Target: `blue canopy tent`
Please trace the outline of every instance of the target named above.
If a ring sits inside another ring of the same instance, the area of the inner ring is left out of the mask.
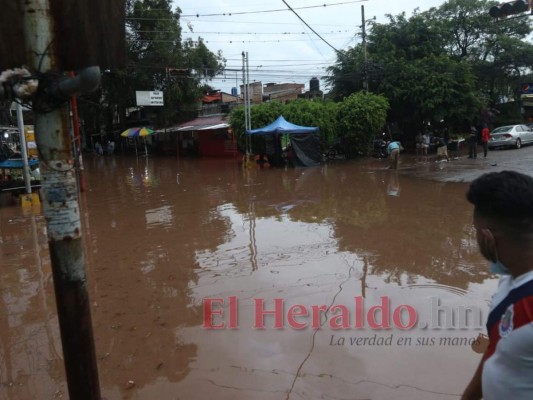
[[[284,117],[280,116],[272,123],[262,128],[250,130],[246,130],[246,134],[253,136],[270,135],[274,135],[274,152],[266,155],[270,158],[280,153],[276,150],[280,148],[279,134],[288,134],[293,152],[292,162],[298,166],[314,166],[319,165],[321,160],[320,141],[317,134],[319,127],[308,127],[296,125],[286,121]]]
[[[319,127],[306,127],[293,124],[285,120],[284,116],[280,116],[272,123],[262,128],[255,129],[251,130],[246,130],[246,133],[252,135],[257,135],[276,134],[274,133],[283,134],[304,134],[315,133],[319,131]]]

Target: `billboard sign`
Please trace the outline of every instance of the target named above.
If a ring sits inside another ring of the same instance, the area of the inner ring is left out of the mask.
[[[137,106],[164,106],[163,92],[161,91],[136,91],[136,100]]]

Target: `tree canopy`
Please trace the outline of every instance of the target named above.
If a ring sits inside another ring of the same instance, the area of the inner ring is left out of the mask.
[[[338,54],[336,63],[328,69],[329,75],[326,79],[332,88],[331,93],[337,99],[341,99],[363,88],[363,79],[368,78],[370,91],[381,94],[389,99],[390,105],[389,119],[399,123],[402,130],[411,135],[429,124],[444,123],[453,129],[462,130],[471,123],[479,122],[489,114],[484,110],[494,106],[503,99],[517,99],[519,84],[530,71],[533,61],[532,45],[526,40],[531,31],[531,21],[527,18],[519,18],[497,22],[489,16],[488,9],[497,2],[483,0],[450,0],[440,6],[424,12],[416,11],[410,18],[403,13],[397,16],[387,15],[387,23],[371,23],[367,41],[367,64],[363,60],[362,43]]]
[[[188,39],[183,41],[180,21],[181,9],[172,10],[172,0],[127,0],[126,5],[126,27],[127,65],[125,69],[108,71],[104,72],[101,92],[94,95],[93,102],[86,106],[86,110],[92,108],[96,114],[94,104],[102,102],[105,124],[110,127],[118,125],[124,127],[127,108],[136,106],[135,91],[164,91],[164,106],[147,108],[150,121],[158,126],[186,120],[196,116],[198,100],[210,88],[207,83],[225,67],[225,60],[220,52],[213,53],[206,46],[201,37],[196,40]]]

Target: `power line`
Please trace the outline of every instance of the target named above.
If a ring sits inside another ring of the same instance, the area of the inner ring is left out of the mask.
[[[240,24],[266,25],[289,25],[294,26],[294,22],[274,22],[270,21],[266,22],[258,21],[227,21],[229,20],[221,21],[204,21],[196,20],[195,23],[206,23],[213,26],[213,22],[224,24],[233,24],[231,25]],[[326,24],[313,24],[316,26],[331,26],[340,27],[344,26],[347,27],[353,27],[350,25]],[[192,22],[189,20],[183,20],[186,22]],[[152,20],[155,18],[146,18]]]
[[[312,31],[316,35],[325,43],[330,47],[337,53],[339,53],[339,51],[327,41],[309,25],[308,25],[306,21],[301,18],[288,3],[284,0],[282,0],[285,5]]]
[[[251,14],[266,13],[279,12],[288,11],[285,9],[274,9],[272,10],[251,11],[245,12],[230,12],[226,13],[200,14],[183,14],[182,17],[197,17],[197,18],[201,17],[222,16],[227,16],[240,15]],[[354,0],[354,1],[317,5],[312,6],[298,7],[293,9],[307,9],[324,7],[349,4],[363,2],[368,0]]]
[[[273,67],[291,67],[310,66],[327,65],[331,65],[331,63],[329,62],[316,62],[318,63],[306,64],[308,63],[294,64],[282,64],[278,65],[274,64],[267,65],[266,67],[270,68]],[[265,66],[261,65],[257,65],[255,66],[250,66],[250,68],[257,68],[255,69],[261,68],[263,71]],[[228,69],[237,69],[237,67],[231,66],[227,66]]]
[[[259,70],[251,70],[250,74],[258,79],[259,77],[272,78],[284,78],[288,79],[295,77],[305,78],[305,77],[317,75],[317,69],[309,70],[302,69],[298,70],[290,69],[261,69]],[[133,71],[138,70],[160,70],[163,74],[168,66],[169,65],[147,64],[135,64],[133,67]],[[230,68],[225,68],[220,71],[213,77],[208,78],[211,79],[229,79],[222,76],[225,75],[234,75],[237,70]],[[186,78],[199,78],[203,79],[204,77],[193,72]],[[215,72],[215,70],[207,67],[206,69],[202,69],[202,71]],[[172,68],[179,68],[179,66],[172,66]],[[321,71],[327,67],[320,67]]]
[[[290,69],[274,69],[262,68],[260,69],[255,69],[249,72],[255,75],[265,75],[288,74],[294,74],[295,70],[297,73],[301,73],[307,75],[306,70],[302,69],[298,72],[298,70]],[[163,71],[170,67],[168,65],[146,64],[135,64],[132,69],[155,69]],[[228,73],[239,72],[232,68],[223,68],[218,74]],[[206,68],[201,71],[211,72],[215,72],[215,70],[211,68]],[[171,68],[181,68],[178,66],[171,66]],[[320,69],[324,69],[326,67],[320,67]],[[195,76],[192,73],[191,76]],[[185,70],[186,68],[181,67]]]
[[[261,40],[209,40],[203,39],[203,43],[230,43],[228,44],[237,43],[271,43],[294,42],[298,42],[307,41],[310,39],[283,39]],[[172,40],[158,39],[130,39],[129,42],[140,42],[153,43],[151,42],[160,43],[173,43],[177,41],[177,39]],[[336,51],[339,52],[335,48],[322,38],[321,39]],[[337,39],[352,39],[350,38],[342,37]]]
[[[298,42],[307,41],[310,39],[273,39],[271,40],[229,40],[231,41],[224,40],[226,41],[220,40],[221,41],[213,40],[204,40],[205,43],[271,43],[294,42]],[[336,51],[339,52],[334,47],[322,38],[321,37],[322,40]],[[342,38],[337,38],[340,39],[351,39],[349,38],[344,37]]]
[[[297,62],[295,61],[310,62],[321,61],[323,60],[318,60],[298,59],[294,60],[286,59],[255,59],[252,61],[259,62]],[[237,58],[224,58],[228,61],[239,61],[239,59]],[[242,70],[242,66],[239,70],[240,71]]]
[[[228,35],[261,35],[265,34],[272,35],[298,35],[309,34],[306,32],[245,32],[219,31],[195,31],[189,34],[207,34]],[[176,31],[138,30],[136,30],[135,33],[177,33]],[[324,35],[335,34],[344,34],[350,31],[346,29],[344,30],[333,31],[325,32],[320,33]],[[186,35],[189,35],[187,32]]]
[[[233,25],[236,24],[243,24],[266,25],[289,25],[294,26],[294,23],[290,22],[274,22],[268,21],[270,22],[254,21],[240,21],[218,20],[208,20],[210,21],[195,20],[194,23],[207,23],[211,25],[213,22],[222,23],[228,23]],[[149,18],[148,18],[136,18],[136,20],[164,21],[170,20],[174,21],[174,19]],[[353,27],[350,25],[326,24],[313,24],[316,26],[324,26],[345,27]],[[183,21],[191,22],[186,20]]]

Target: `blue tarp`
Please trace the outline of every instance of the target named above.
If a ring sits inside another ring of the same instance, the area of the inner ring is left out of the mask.
[[[23,163],[22,159],[9,159],[0,162],[0,169],[23,169]],[[33,159],[28,161],[29,166],[32,166],[38,164],[38,160]]]
[[[280,134],[305,134],[314,133],[318,132],[319,128],[317,127],[306,127],[293,124],[285,120],[283,116],[280,116],[277,120],[270,124],[262,128],[255,129],[251,130],[246,130],[246,134],[255,135]]]

